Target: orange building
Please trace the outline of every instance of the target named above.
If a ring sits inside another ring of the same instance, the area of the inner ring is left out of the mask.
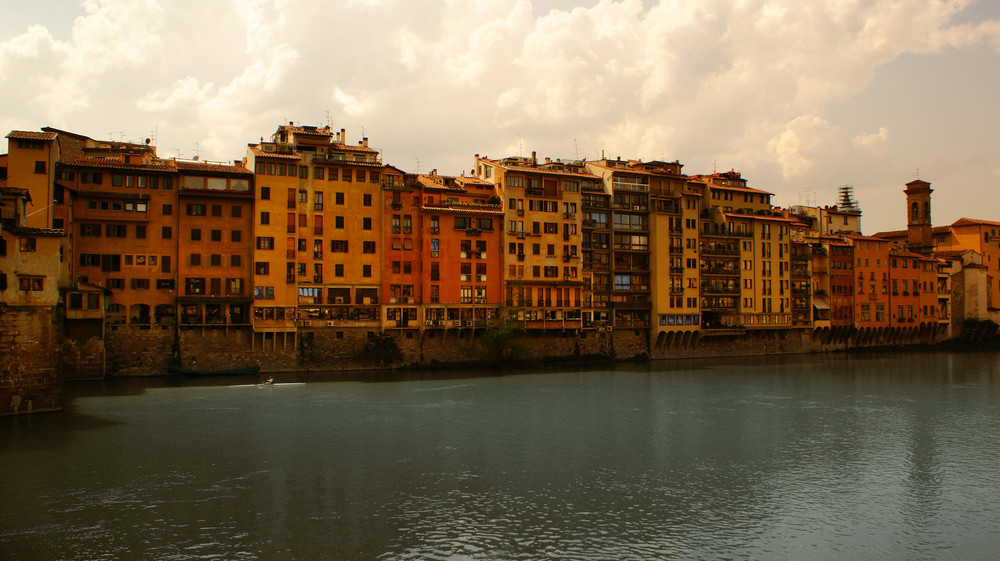
[[[402,191],[394,190],[390,204],[393,242],[386,258],[390,293],[398,293],[395,283],[412,283],[423,310],[423,328],[484,327],[503,304],[503,276],[502,233],[504,213],[494,184],[477,178],[442,176],[432,170],[431,174],[415,176]],[[409,255],[406,244],[409,221],[415,221],[413,229],[417,237],[414,242],[413,263],[406,261]],[[402,218],[403,251],[398,251],[395,240],[401,230],[396,226]],[[400,201],[407,197],[412,203],[396,203],[397,193]]]
[[[856,324],[862,328],[884,328],[890,326],[890,317],[888,313],[890,304],[890,243],[879,238],[851,234],[848,238],[853,244],[853,255],[855,262],[854,274],[855,278],[855,303],[854,316]]]
[[[153,147],[137,145],[117,145],[113,151],[94,146],[101,151],[100,157],[90,155],[64,159],[58,164],[59,188],[69,192],[66,223],[71,237],[67,238],[64,253],[68,263],[70,279],[110,290],[110,303],[107,308],[107,322],[113,330],[120,326],[134,326],[149,329],[152,324],[174,325],[175,319],[178,238],[176,208],[177,169],[172,161],[157,158]],[[56,207],[56,216],[63,209]]]
[[[179,175],[177,198],[178,292],[177,301],[182,327],[249,327],[251,298],[250,285],[253,241],[250,236],[253,211],[252,173],[244,166],[179,160],[175,162]],[[167,309],[155,311],[157,316],[167,313]]]
[[[380,306],[382,219],[381,196],[381,164],[376,150],[369,147],[366,138],[356,145],[345,145],[345,132],[333,133],[329,127],[296,126],[291,123],[279,127],[268,142],[250,145],[247,154],[247,166],[254,171],[256,190],[255,197],[253,277],[254,302],[253,323],[255,332],[260,334],[254,341],[266,347],[294,348],[295,327],[349,327],[379,329],[382,315]]]

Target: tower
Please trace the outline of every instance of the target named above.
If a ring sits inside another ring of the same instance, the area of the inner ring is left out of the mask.
[[[931,195],[933,191],[930,187],[930,183],[918,179],[907,183],[905,191],[907,204],[907,249],[914,252],[929,255],[933,250],[933,243],[931,229]]]

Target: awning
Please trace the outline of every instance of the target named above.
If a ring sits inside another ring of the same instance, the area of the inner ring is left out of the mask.
[[[821,301],[813,301],[813,306],[818,309],[825,310],[829,310],[830,308],[829,304],[826,303]]]

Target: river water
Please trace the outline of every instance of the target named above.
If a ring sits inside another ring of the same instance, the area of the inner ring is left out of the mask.
[[[170,560],[467,559],[996,559],[1000,554],[1000,354],[825,356],[678,362],[518,373],[417,373],[376,383],[287,374],[277,381],[307,384],[257,388],[253,378],[130,380],[72,385],[66,412],[0,420],[0,559],[166,559]]]

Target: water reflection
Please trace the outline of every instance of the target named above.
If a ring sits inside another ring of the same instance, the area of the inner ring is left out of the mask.
[[[476,378],[459,371],[413,373],[376,384],[340,380],[261,390],[239,380],[128,382],[84,388],[67,414],[0,420],[0,460],[7,475],[0,483],[0,550],[15,558],[315,559],[320,558],[439,559],[695,559],[992,558],[1000,546],[1000,494],[996,355],[931,355],[804,357],[634,365]]]

